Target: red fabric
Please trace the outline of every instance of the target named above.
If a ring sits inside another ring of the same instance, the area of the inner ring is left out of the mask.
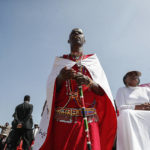
[[[146,87],[150,87],[150,83],[145,83],[147,84],[142,84],[139,86]]]
[[[97,113],[99,117],[99,128],[100,132],[101,148],[103,150],[112,150],[112,147],[114,143],[114,140],[116,133],[117,126],[116,113],[114,110],[114,107],[113,107],[111,102],[107,96],[106,94],[102,97],[100,97],[97,101]]]
[[[87,149],[86,144],[86,133],[85,135],[83,120],[81,120],[76,123],[66,123],[54,121],[53,128],[52,132],[53,138],[51,142],[51,149],[54,150],[85,150]],[[94,150],[101,150],[100,148],[100,144],[99,129],[98,124],[95,122],[89,124],[90,136],[91,136],[92,148]],[[53,144],[54,143],[56,144]]]
[[[22,139],[19,145],[19,147],[18,145],[16,150],[23,150],[22,145],[23,147],[23,141]],[[34,142],[33,140],[31,146],[35,143]]]
[[[17,150],[24,150],[22,148],[23,142],[21,139],[20,145],[17,147]]]
[[[67,97],[66,92],[65,81],[62,86],[61,91],[57,95],[56,92],[56,84],[55,84],[51,115],[50,121],[48,129],[48,133],[45,141],[40,150],[87,150],[86,137],[85,131],[84,130],[84,126],[82,118],[78,117],[77,123],[70,123],[58,122],[53,119],[54,111],[55,107],[63,107],[66,103],[68,99],[68,95]],[[83,86],[83,90],[85,102],[86,107],[95,107],[99,118],[99,122],[95,122],[89,123],[89,128],[92,146],[92,150],[111,150],[113,145],[116,132],[116,116],[115,111],[110,100],[109,99],[106,94],[103,96],[99,96],[92,92],[89,88],[84,85]],[[79,107],[75,101],[71,100],[67,106],[69,108],[77,108]],[[72,83],[72,89],[76,90],[76,85],[75,81],[72,80],[71,85]],[[85,69],[85,70],[84,74],[90,76],[89,72]],[[77,71],[78,71],[78,69],[76,65],[72,67]],[[94,99],[96,103],[94,106]]]

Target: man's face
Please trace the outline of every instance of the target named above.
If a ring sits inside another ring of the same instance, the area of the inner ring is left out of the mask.
[[[80,29],[76,29],[72,30],[72,31],[69,38],[69,43],[73,46],[82,46],[85,42],[85,38],[82,30]]]
[[[8,123],[4,124],[7,126],[10,124]]]
[[[34,128],[38,128],[38,125],[34,125]]]

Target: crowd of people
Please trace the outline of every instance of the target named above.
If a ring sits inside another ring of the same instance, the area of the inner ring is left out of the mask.
[[[33,122],[32,117],[33,105],[29,103],[30,101],[30,95],[25,95],[23,103],[17,106],[13,115],[14,119],[11,128],[7,122],[4,126],[0,126],[2,129],[0,140],[2,149],[9,150],[16,150],[19,143],[22,141],[22,149],[25,150],[98,150],[149,150],[150,144],[150,124],[149,120],[150,112],[150,87],[147,85],[140,86],[140,80],[141,72],[137,71],[131,71],[126,73],[123,78],[123,82],[126,87],[119,88],[115,100],[113,99],[109,85],[103,69],[101,66],[96,54],[85,55],[83,52],[83,46],[85,42],[85,38],[82,29],[76,28],[70,32],[68,43],[70,44],[70,54],[64,55],[56,58],[53,68],[48,80],[47,87],[47,98],[44,104],[42,112],[40,125],[35,125],[33,130]]]

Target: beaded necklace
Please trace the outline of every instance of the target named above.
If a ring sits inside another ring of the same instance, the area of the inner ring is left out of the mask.
[[[74,84],[73,85],[73,80],[66,80],[66,94],[69,98],[67,102],[64,107],[64,108],[68,105],[71,100],[74,100],[78,107],[81,107],[81,103],[80,101],[78,88],[77,86],[73,86]],[[71,59],[77,62],[78,70],[80,72],[83,74],[85,71],[84,66],[81,65],[81,62],[83,58],[83,56],[68,55],[68,59]]]
[[[79,94],[79,90],[77,85],[74,85],[75,82],[72,80],[66,80],[66,86],[65,84],[66,88],[66,95],[69,97],[68,100],[63,108],[67,107],[67,106],[72,99],[78,107],[81,108],[82,106],[82,105]],[[85,56],[78,56],[68,55],[68,59],[71,59],[77,62],[77,64],[76,62],[78,68],[77,70],[83,74],[87,73],[86,72],[86,70],[84,66],[80,64],[82,63],[81,62],[84,57]],[[92,105],[93,106],[95,105],[95,101]]]

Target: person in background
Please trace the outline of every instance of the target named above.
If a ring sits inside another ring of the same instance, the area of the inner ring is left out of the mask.
[[[34,139],[36,135],[39,129],[39,128],[38,124],[34,124],[33,133],[34,137]]]
[[[125,85],[125,87],[121,87],[118,91],[116,97],[116,104],[119,111],[118,123],[117,142],[117,150],[149,150],[150,144],[150,123],[149,119],[150,115],[150,87],[145,87],[139,86],[140,81],[139,77],[141,76],[141,72],[137,71],[130,71],[125,74],[123,78],[123,81]]]
[[[1,135],[4,135],[8,137],[9,134],[11,130],[11,127],[7,121],[4,126],[2,126],[0,125],[1,130],[2,128],[1,132]]]
[[[24,97],[24,101],[23,103],[16,106],[15,111],[13,115],[14,119],[12,123],[12,130],[9,135],[7,141],[7,145],[6,150],[16,150],[16,148],[21,139],[22,141],[23,139],[23,149],[25,150],[29,150],[30,148],[31,143],[33,138],[33,133],[32,128],[33,124],[32,115],[33,109],[33,105],[29,103],[30,101],[30,97],[29,95],[25,95]]]
[[[34,142],[37,132],[38,134],[39,128],[38,124],[34,124],[33,133],[33,138],[31,146],[31,150],[33,150]]]
[[[0,150],[3,150],[5,146],[7,138],[11,130],[11,127],[7,121],[4,126],[0,125],[1,130],[2,128],[0,135]]]
[[[6,134],[0,134],[0,150],[4,150],[5,144],[6,144],[7,136]]]

